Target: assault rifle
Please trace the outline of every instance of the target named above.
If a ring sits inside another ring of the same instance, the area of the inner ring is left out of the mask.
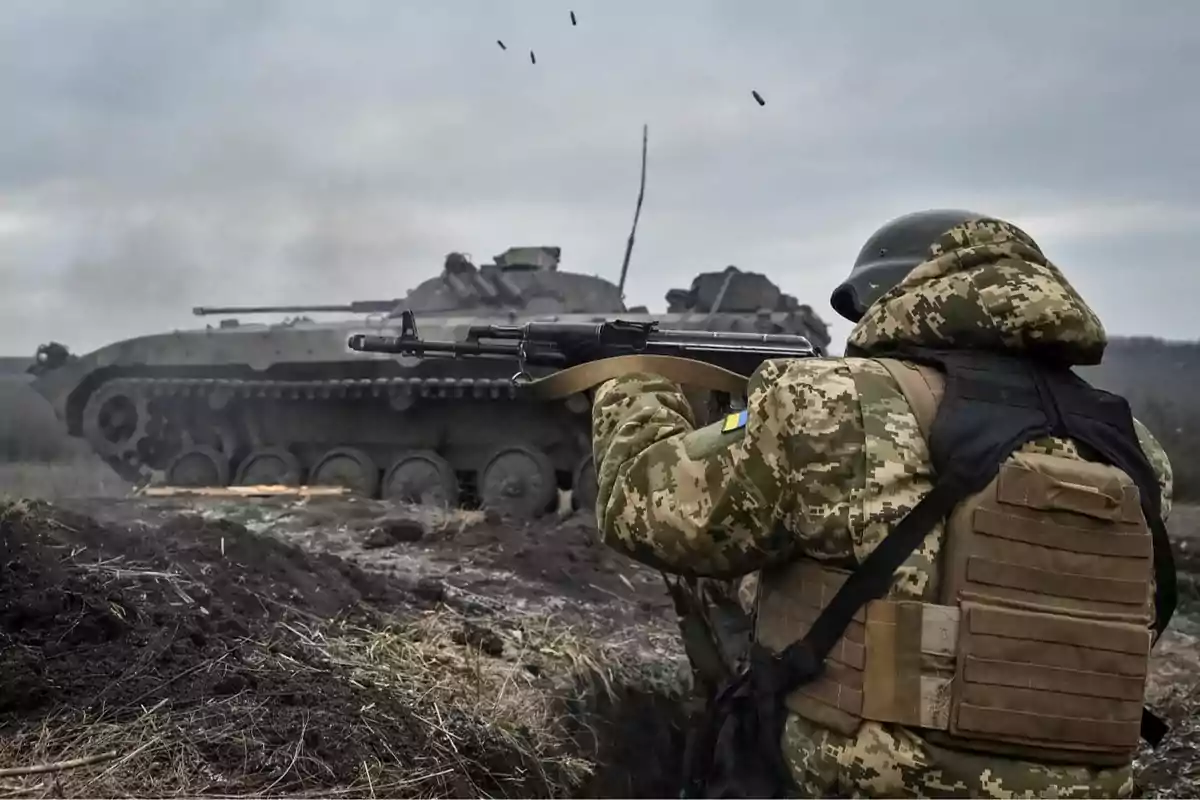
[[[354,334],[347,343],[353,351],[442,358],[496,358],[516,361],[518,370],[512,379],[517,387],[543,399],[558,399],[594,387],[611,378],[634,372],[649,372],[702,389],[732,395],[742,396],[749,375],[766,359],[804,358],[824,355],[805,337],[797,335],[707,331],[660,328],[657,322],[626,321],[574,322],[533,321],[519,326],[471,325],[463,341],[427,341],[420,338],[412,311],[402,311],[400,336]],[[530,366],[556,370],[546,377],[534,379],[527,370]]]

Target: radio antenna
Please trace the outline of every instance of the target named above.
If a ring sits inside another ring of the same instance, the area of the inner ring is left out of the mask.
[[[628,269],[645,192],[648,136],[648,124],[643,124],[640,184],[631,230],[628,237],[622,265],[618,287],[623,302],[624,299],[624,288],[626,281]]]

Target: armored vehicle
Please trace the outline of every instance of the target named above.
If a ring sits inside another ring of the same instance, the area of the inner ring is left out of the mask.
[[[78,357],[56,342],[38,348],[34,384],[72,436],[80,437],[126,481],[184,486],[336,484],[367,496],[435,504],[483,504],[517,516],[536,516],[554,505],[560,489],[572,489],[579,505],[594,503],[589,402],[582,395],[551,405],[517,398],[510,382],[515,366],[501,362],[416,359],[350,351],[346,342],[353,333],[398,334],[400,311],[413,309],[425,335],[437,339],[460,338],[471,323],[519,324],[527,319],[660,319],[665,327],[800,333],[824,351],[829,341],[823,322],[761,275],[731,269],[699,276],[689,291],[672,290],[667,315],[625,308],[619,286],[602,278],[559,270],[559,247],[513,247],[478,268],[462,253],[450,253],[441,274],[416,286],[405,298],[330,305],[195,308],[196,315],[344,313],[358,316],[328,323],[297,315],[273,324],[248,324],[231,317],[200,329],[157,334],[121,341]]]

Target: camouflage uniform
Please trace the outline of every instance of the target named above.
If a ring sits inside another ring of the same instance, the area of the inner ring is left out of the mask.
[[[860,562],[933,485],[928,448],[901,390],[879,363],[865,356],[766,362],[750,380],[745,426],[724,433],[720,423],[696,429],[692,411],[677,385],[653,375],[628,376],[608,382],[597,391],[594,407],[594,452],[599,482],[597,517],[606,544],[665,572],[732,579],[802,555],[824,561]],[[865,354],[890,343],[945,348],[1001,348],[1018,355],[1032,346],[1055,342],[1077,365],[1098,363],[1107,341],[1101,322],[1065,278],[1021,231],[1002,222],[982,221],[961,225],[941,237],[921,265],[871,307],[850,334],[848,353]],[[801,791],[809,796],[1128,797],[1133,791],[1132,767],[1102,769],[1049,765],[955,751],[931,745],[912,729],[865,721],[854,737],[843,737],[792,714],[786,726],[783,751]],[[936,601],[943,530],[939,524],[895,576],[889,598]],[[1164,519],[1171,508],[1172,472],[1165,452],[1145,427],[1137,423],[1139,439],[1161,482]],[[1048,439],[1028,444],[1023,450],[1080,456],[1072,442]]]

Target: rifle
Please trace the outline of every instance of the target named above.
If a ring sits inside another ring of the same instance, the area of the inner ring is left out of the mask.
[[[620,375],[641,372],[656,374],[680,383],[726,395],[743,396],[748,378],[764,361],[775,358],[803,358],[824,355],[803,335],[767,334],[660,328],[657,322],[622,321],[576,322],[533,321],[520,326],[472,325],[462,341],[428,341],[420,338],[413,313],[406,309],[401,315],[400,336],[354,334],[347,342],[352,351],[443,358],[497,358],[517,361],[517,371],[511,379],[518,390],[543,400],[561,399],[589,389]],[[534,379],[528,368],[550,368],[553,373]]]

